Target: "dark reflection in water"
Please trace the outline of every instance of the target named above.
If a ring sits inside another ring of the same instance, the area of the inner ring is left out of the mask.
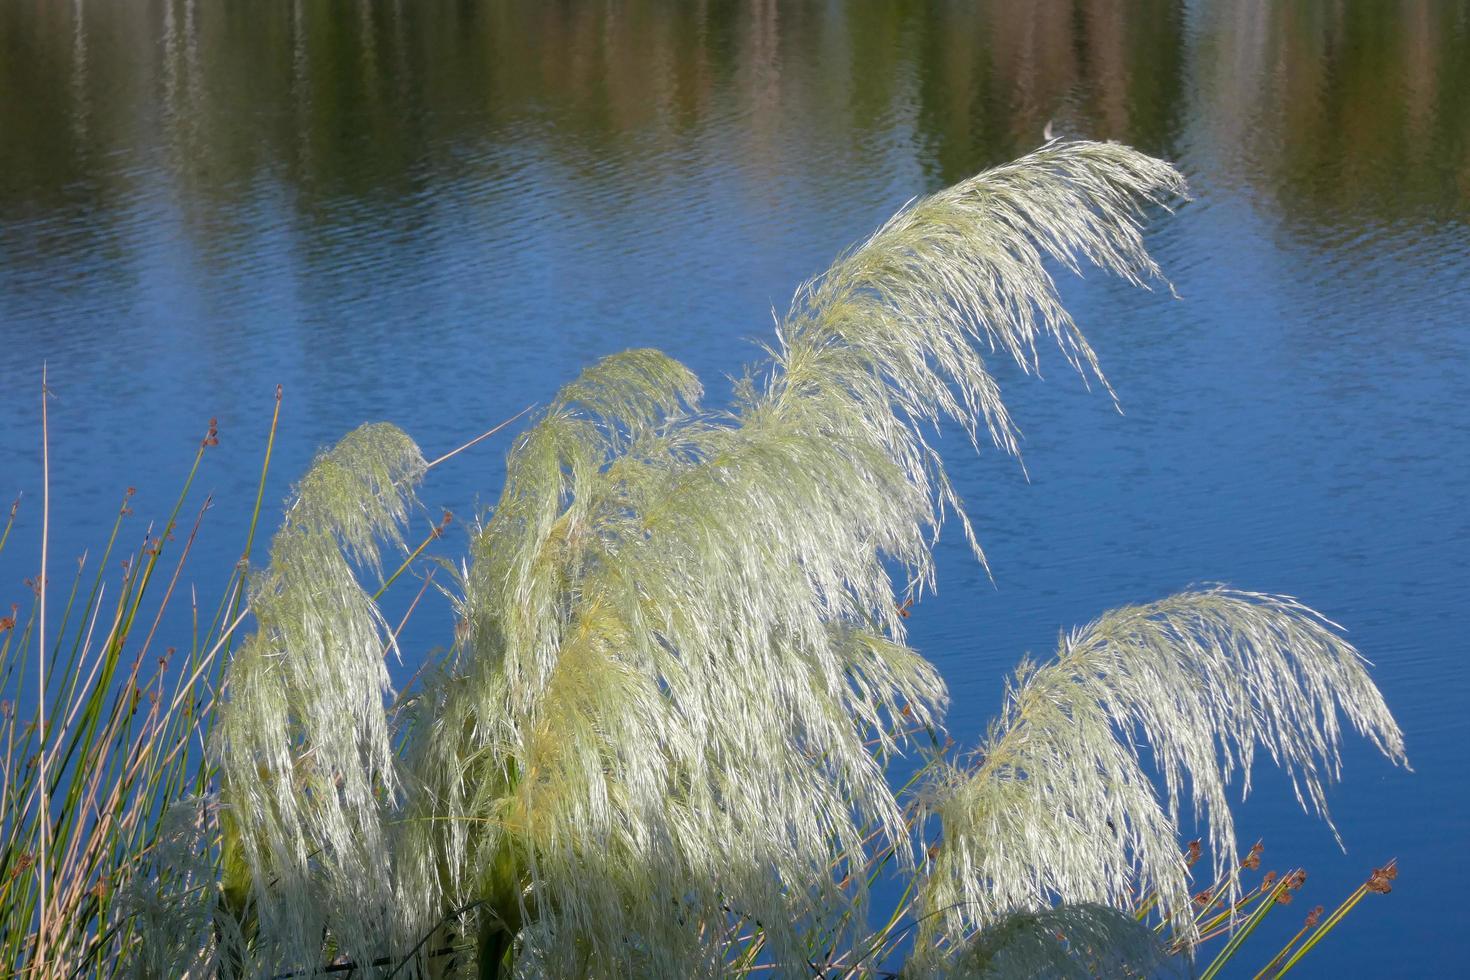
[[[941,593],[915,616],[915,639],[953,682],[955,734],[970,741],[998,702],[1002,670],[1101,609],[1208,579],[1295,593],[1351,627],[1405,724],[1417,774],[1393,773],[1355,743],[1333,804],[1350,853],[1292,810],[1279,777],[1264,773],[1239,819],[1283,866],[1294,857],[1313,868],[1311,905],[1344,894],[1369,867],[1397,854],[1404,875],[1314,957],[1321,975],[1454,973],[1445,938],[1468,921],[1457,887],[1466,876],[1467,665],[1462,650],[1470,488],[1470,110],[1470,4],[1459,2],[1264,3],[1256,2],[653,3],[297,2],[229,4],[160,0],[0,3],[0,447],[8,464],[0,492],[38,491],[39,373],[44,360],[51,375],[56,555],[95,545],[122,486],[139,485],[139,513],[161,513],[209,416],[219,416],[224,444],[204,473],[218,503],[193,559],[203,595],[235,560],[276,382],[288,392],[272,500],[320,446],[366,418],[399,421],[434,455],[549,392],[594,356],[634,345],[661,346],[714,382],[749,359],[794,285],[907,199],[1035,147],[1048,121],[1061,133],[1122,140],[1181,162],[1195,195],[1151,240],[1183,299],[1177,302],[1090,279],[1066,287],[1128,410],[1121,418],[1050,363],[1046,385],[1003,378],[1027,436],[1028,485],[1011,463],[952,452],[997,574],[993,586],[949,542],[941,550]],[[437,474],[425,497],[466,515],[498,489],[500,442]],[[0,607],[34,568],[37,509],[28,507],[0,566]]]

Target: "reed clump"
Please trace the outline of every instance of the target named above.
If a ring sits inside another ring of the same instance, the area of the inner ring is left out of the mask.
[[[514,442],[497,507],[472,528],[467,562],[433,567],[457,614],[447,646],[406,691],[393,691],[382,660],[397,636],[376,603],[405,569],[426,569],[404,536],[430,462],[401,430],[366,425],[323,454],[294,491],[266,565],[240,586],[255,628],[226,666],[198,788],[158,813],[123,948],[137,972],[270,976],[326,970],[409,977],[871,976],[899,966],[914,977],[1143,975],[1224,938],[1221,963],[1304,881],[1299,872],[1247,887],[1261,852],[1241,856],[1225,793],[1262,749],[1289,772],[1302,805],[1325,815],[1326,785],[1338,775],[1342,719],[1402,763],[1402,736],[1357,653],[1335,625],[1294,599],[1213,586],[1114,611],[1063,637],[1054,658],[1018,669],[1004,710],[976,751],[960,755],[942,729],[948,694],[936,669],[906,642],[906,619],[933,582],[932,543],[949,518],[984,559],[932,437],[945,424],[1014,454],[1018,443],[990,358],[1035,371],[1042,343],[1053,343],[1079,372],[1110,392],[1093,350],[1061,304],[1050,269],[1094,265],[1139,285],[1162,280],[1141,236],[1143,217],[1184,194],[1184,181],[1170,165],[1113,143],[1058,143],[910,205],[797,292],[765,361],[748,369],[731,407],[707,409],[695,375],[656,350],[606,357],[560,391]],[[1288,971],[1342,916],[1313,925],[1266,964],[1263,976]],[[1206,841],[1180,853],[1178,820],[1186,806],[1206,823]],[[872,886],[891,873],[904,891],[875,917]],[[1212,883],[1202,892],[1190,876],[1208,852]],[[410,558],[385,576],[384,547]]]
[[[2,976],[62,977],[110,974],[138,950],[168,940],[148,927],[141,900],[147,890],[170,886],[177,871],[158,860],[186,801],[208,791],[214,776],[205,751],[228,640],[245,619],[239,594],[244,562],[212,616],[182,586],[194,542],[212,502],[192,500],[191,491],[207,452],[219,444],[217,422],[211,418],[181,490],[166,519],[147,527],[138,546],[118,555],[136,491],[128,487],[100,555],[80,555],[69,581],[50,582],[45,552],[24,613],[17,604],[0,622],[0,740],[0,962],[12,965]],[[189,602],[194,626],[186,646],[160,648],[160,627],[179,602]],[[45,617],[46,597],[58,584],[66,589],[58,618]],[[17,498],[0,538],[2,552],[21,508]],[[43,541],[48,537],[49,501],[43,498]],[[43,448],[49,456],[49,434],[43,428]]]

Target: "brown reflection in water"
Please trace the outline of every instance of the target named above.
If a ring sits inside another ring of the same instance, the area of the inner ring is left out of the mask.
[[[709,159],[685,151],[690,141],[718,129],[722,147],[773,175],[792,171],[792,161],[835,159],[845,166],[885,166],[883,152],[900,136],[935,186],[1035,146],[1048,120],[1063,133],[1125,140],[1157,153],[1187,156],[1197,145],[1235,180],[1302,216],[1355,209],[1463,212],[1470,193],[1470,114],[1457,102],[1470,88],[1470,4],[1427,1],[1325,4],[1217,3],[1191,13],[1172,0],[840,4],[650,0],[617,4],[404,1],[247,5],[175,0],[75,0],[0,4],[0,221],[36,217],[58,207],[85,207],[102,221],[137,195],[148,174],[163,174],[175,194],[218,205],[238,200],[262,177],[283,181],[302,208],[325,196],[391,200],[418,190],[426,172],[475,160],[477,144],[531,139],[585,177],[607,172],[603,164],[699,167]]]
[[[1195,110],[1204,140],[1260,194],[1274,200],[1285,214],[1304,219],[1336,220],[1345,215],[1430,215],[1463,220],[1470,205],[1470,39],[1470,4],[1432,0],[1403,0],[1382,3],[1226,4],[1210,9],[1201,32],[1194,86]]]

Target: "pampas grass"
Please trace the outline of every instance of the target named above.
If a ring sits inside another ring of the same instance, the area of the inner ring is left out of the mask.
[[[1304,805],[1325,814],[1325,786],[1338,775],[1339,714],[1399,762],[1403,739],[1356,652],[1333,625],[1292,599],[1212,588],[1113,612],[1064,638],[1055,660],[1019,670],[1006,709],[974,756],[956,757],[942,732],[948,693],[933,666],[906,644],[906,611],[933,583],[932,544],[951,518],[984,560],[932,436],[945,423],[1013,454],[1018,440],[990,362],[1000,357],[1031,373],[1045,343],[1108,392],[1096,355],[1059,301],[1051,270],[1095,266],[1135,284],[1163,282],[1142,241],[1142,219],[1184,193],[1172,166],[1113,143],[1056,143],[910,205],[798,291],[764,360],[747,371],[731,407],[706,408],[697,377],[658,351],[634,350],[599,361],[558,393],[514,442],[499,503],[474,530],[466,563],[437,571],[456,604],[453,646],[408,692],[391,691],[382,660],[394,637],[378,608],[384,548],[399,550],[427,462],[407,435],[387,425],[364,426],[321,457],[299,485],[248,598],[257,629],[231,661],[212,743],[219,788],[174,805],[132,921],[148,932],[132,949],[138,971],[263,976],[335,969],[398,977],[866,976],[906,954],[911,976],[1076,975],[1150,970],[1167,951],[1191,951],[1215,925],[1190,913],[1188,863],[1176,841],[1185,808],[1208,817],[1210,855],[1229,913],[1275,891],[1242,889],[1226,784],[1246,781],[1258,747],[1289,771]],[[909,884],[882,926],[872,925],[870,885],[887,872]],[[900,784],[890,765],[904,752],[918,773]],[[1159,765],[1143,767],[1144,740]]]

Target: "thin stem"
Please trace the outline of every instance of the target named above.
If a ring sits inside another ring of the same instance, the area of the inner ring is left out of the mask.
[[[243,553],[240,560],[242,582],[249,562],[262,505],[271,458],[279,420],[283,396],[283,387],[278,384],[276,388],[274,409],[259,479],[256,497]],[[245,592],[243,588],[237,592],[228,618],[233,619],[237,614]],[[229,646],[226,646],[226,658],[228,658]]]
[[[1288,875],[1276,884],[1262,902],[1225,946],[1201,975],[1201,980],[1213,980],[1236,953],[1268,913],[1278,902],[1281,896],[1289,890],[1287,882],[1292,875]]]
[[[414,549],[371,597],[372,601],[376,602],[425,550],[431,542],[439,538],[452,520],[452,515],[447,510],[438,525],[432,529],[427,537]]]
[[[1319,942],[1338,925],[1345,916],[1371,891],[1387,891],[1387,880],[1395,876],[1396,860],[1391,860],[1382,869],[1377,869],[1367,882],[1361,885],[1324,921],[1304,944],[1284,963],[1279,971],[1274,974],[1275,979],[1282,977],[1291,969]]]
[[[36,949],[37,975],[45,974],[45,945],[47,930],[47,864],[49,820],[49,801],[45,746],[46,736],[46,624],[47,562],[49,545],[49,435],[47,369],[43,363],[42,395],[43,479],[42,531],[39,583],[38,660],[38,711],[41,746],[39,765],[39,816],[40,842],[38,859],[40,920]]]
[[[463,451],[472,447],[487,438],[495,434],[530,411],[533,406],[528,405],[519,412],[459,447],[428,463],[425,469],[432,469]]]

